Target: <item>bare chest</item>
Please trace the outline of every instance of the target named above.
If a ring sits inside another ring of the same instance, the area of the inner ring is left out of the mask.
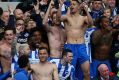
[[[74,17],[69,17],[68,20],[67,24],[68,28],[69,28],[73,29],[71,28],[76,29],[80,29],[84,27],[84,21],[81,17],[77,17],[73,18]]]
[[[53,72],[53,69],[48,66],[44,66],[46,67],[42,66],[40,67],[34,68],[34,74],[38,76],[51,76]]]
[[[62,29],[58,28],[52,28],[51,32],[48,34],[49,38],[57,40],[58,40],[62,39],[60,38],[63,37],[63,33],[64,34]]]
[[[1,51],[0,55],[1,53],[1,56],[7,57],[11,57],[11,48],[7,46],[5,46],[4,45],[0,47]]]

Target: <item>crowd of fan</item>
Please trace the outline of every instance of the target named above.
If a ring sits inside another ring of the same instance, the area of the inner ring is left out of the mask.
[[[3,11],[2,7],[0,7],[0,80],[119,80],[119,22],[119,11],[118,0],[79,0],[40,0],[34,1],[36,0],[27,1],[20,2],[16,7],[14,11],[12,5],[8,5],[8,11]],[[75,44],[80,44],[81,48]],[[80,18],[77,18],[77,12]],[[85,48],[83,44],[81,43],[85,43]]]

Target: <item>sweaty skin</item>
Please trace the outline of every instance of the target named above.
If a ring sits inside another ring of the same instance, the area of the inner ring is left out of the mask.
[[[108,18],[104,18],[104,20],[103,18],[100,24],[101,28],[93,32],[92,37],[92,42],[94,49],[94,54],[93,55],[94,59],[100,60],[104,60],[109,59],[109,54],[112,43],[113,38],[113,34],[118,33],[119,31],[119,29],[112,29],[111,25],[110,27],[109,24],[109,19]]]

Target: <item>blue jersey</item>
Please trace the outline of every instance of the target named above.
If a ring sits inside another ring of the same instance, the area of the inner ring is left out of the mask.
[[[30,64],[34,64],[39,63],[38,50],[37,49],[34,51],[30,51],[29,58]]]
[[[74,80],[74,74],[75,70],[73,66],[74,65],[68,64],[64,66],[60,63],[60,59],[53,59],[51,60],[50,61],[50,62],[55,63],[57,65],[58,71],[59,76],[60,80],[67,80],[65,79],[70,78],[70,80]]]
[[[91,55],[91,40],[90,42],[91,34],[94,33],[92,32],[96,30],[96,28],[89,28],[86,30],[85,37],[84,35],[86,47],[87,55],[90,56],[90,62],[92,62]]]

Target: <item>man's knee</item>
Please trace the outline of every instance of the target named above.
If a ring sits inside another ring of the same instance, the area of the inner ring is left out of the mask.
[[[86,70],[83,72],[84,76],[90,76],[90,71],[88,70]]]
[[[86,62],[81,65],[81,66],[84,76],[90,76],[90,65],[89,61],[86,61]]]

